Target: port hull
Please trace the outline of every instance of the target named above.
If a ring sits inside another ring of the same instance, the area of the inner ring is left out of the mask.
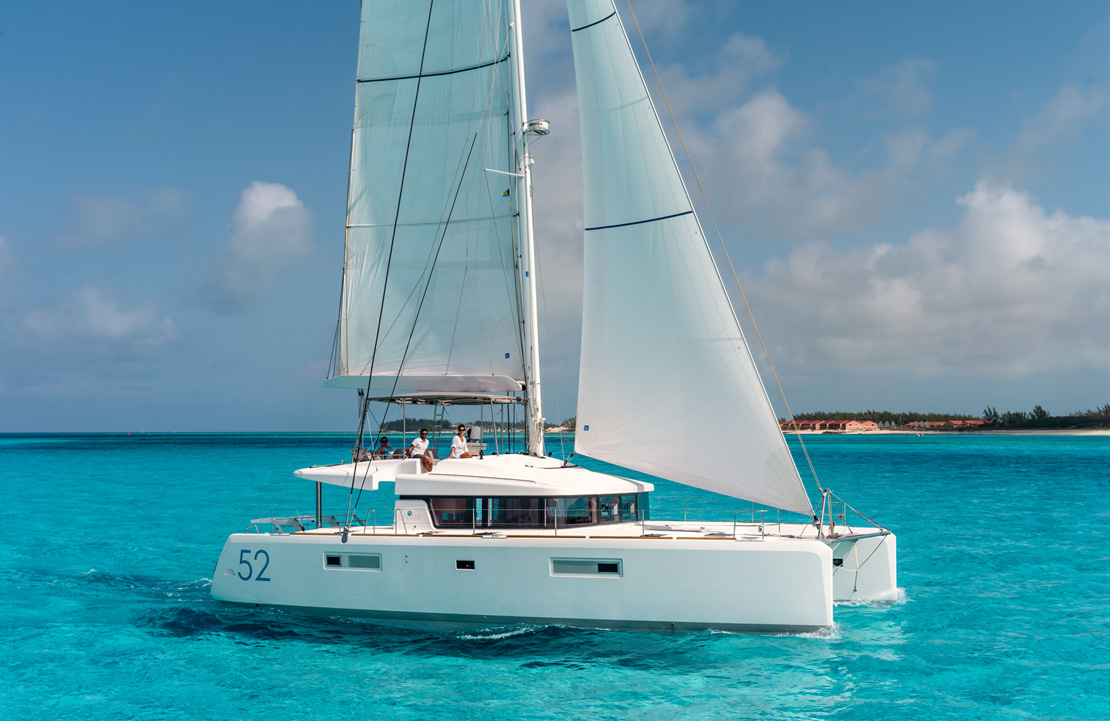
[[[212,593],[217,600],[243,606],[271,606],[313,613],[362,617],[395,625],[441,628],[523,623],[648,630],[686,630],[715,629],[755,633],[802,633],[832,625],[834,552],[823,540],[794,538],[734,539],[651,537],[557,537],[349,534],[344,544],[341,534],[298,533],[294,534],[234,534],[228,539],[214,573]]]

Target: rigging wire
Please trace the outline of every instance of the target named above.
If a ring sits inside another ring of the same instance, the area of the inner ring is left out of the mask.
[[[629,10],[665,103],[702,198],[712,222],[723,252],[752,324],[787,411],[788,418],[801,447],[814,480],[823,496],[824,491],[811,458],[796,425],[784,391],[741,284],[701,182],[664,89],[658,72],[654,64],[643,33],[640,27],[630,0],[626,0]]]
[[[404,305],[408,305],[423,283],[423,291],[413,319],[413,324],[410,329],[405,348],[398,366],[399,369],[403,367],[409,353],[422,308],[431,284],[431,277],[435,270],[439,255],[446,240],[447,234],[459,196],[466,181],[472,155],[479,134],[476,130],[465,158],[460,152],[459,165],[456,170],[456,176],[458,180],[451,203],[442,209],[440,220],[437,224],[442,225],[442,231],[434,256],[430,258],[420,276],[407,297]],[[497,84],[497,74],[495,73],[491,76],[490,87],[486,94],[486,98],[480,118],[476,120],[472,119],[466,131],[469,136],[474,123],[481,124],[483,118],[490,117],[494,90]],[[457,332],[458,317],[462,307],[461,296],[465,291],[466,279],[460,284],[460,302],[458,306],[455,323],[449,348],[454,349],[455,330]],[[400,370],[394,377],[394,382],[389,397],[393,396],[396,391],[400,375]],[[489,357],[488,344],[483,328],[481,332],[487,347],[487,360],[492,368],[492,361]],[[388,414],[388,406],[382,420],[383,425]],[[507,51],[498,55],[503,59],[507,57]],[[477,85],[478,79],[476,76],[474,93],[477,95]],[[467,199],[471,190],[470,186],[466,186]],[[467,269],[464,275],[470,277],[468,260]],[[384,288],[383,291],[383,304],[382,313],[384,313]],[[489,130],[490,123],[486,123],[488,136]],[[491,217],[495,216],[491,204]],[[450,364],[450,352],[447,361],[448,367]],[[396,234],[396,218],[393,229]],[[396,324],[396,320],[390,326],[390,330]],[[410,124],[410,141],[411,137],[411,122]],[[381,314],[379,314],[379,325],[381,318]],[[377,338],[374,346],[377,347]],[[414,118],[415,116],[415,104],[414,106]],[[496,233],[496,222],[494,228]],[[503,45],[502,50],[507,46]],[[473,290],[473,280],[471,284]],[[379,432],[383,431],[379,427]]]
[[[356,451],[347,511],[344,527],[349,527],[354,486],[353,481],[357,468],[359,454],[357,449],[361,449],[366,415],[369,409],[371,387],[375,362],[380,339],[381,323],[386,301],[390,266],[395,243],[409,155],[411,148],[417,107],[419,100],[422,76],[426,57],[433,8],[435,0],[429,0],[429,7],[419,69],[414,96],[413,105],[399,187],[397,204],[383,283],[382,298],[378,316],[374,342],[374,351],[371,358],[366,390],[356,441]]]

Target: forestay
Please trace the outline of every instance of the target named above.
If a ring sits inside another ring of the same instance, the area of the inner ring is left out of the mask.
[[[524,380],[518,283],[514,270],[515,178],[507,174],[518,168],[515,129],[510,120],[510,45],[504,1],[429,1],[363,0],[348,208],[346,245],[336,361],[327,385],[365,388],[370,374],[372,389],[402,392],[430,390],[465,392],[519,391]]]
[[[582,347],[575,450],[585,455],[696,487],[810,515],[812,508],[744,339],[612,0],[568,0],[579,102],[584,178],[584,283]]]

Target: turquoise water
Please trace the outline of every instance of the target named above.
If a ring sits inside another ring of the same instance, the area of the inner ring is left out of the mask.
[[[225,537],[255,517],[313,509],[313,487],[290,476],[291,469],[347,457],[350,437],[319,435],[150,435],[142,436],[0,436],[4,520],[0,559],[0,704],[7,719],[288,719],[320,716],[368,719],[1110,719],[1110,437],[811,436],[806,441],[825,485],[898,533],[903,601],[891,606],[838,606],[832,631],[808,637],[765,637],[715,633],[669,634],[579,630],[560,627],[502,627],[464,633],[401,631],[359,621],[224,607],[210,599],[209,579]],[[731,511],[742,503],[662,482],[651,505],[655,518],[695,509]],[[389,494],[365,494],[361,507],[390,508]],[[331,488],[324,505],[341,509],[347,496]]]

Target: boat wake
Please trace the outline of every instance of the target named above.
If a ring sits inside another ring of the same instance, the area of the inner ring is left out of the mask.
[[[834,601],[834,606],[853,607],[888,607],[902,605],[907,602],[908,597],[904,589],[899,587],[873,596]]]
[[[525,635],[534,635],[539,627],[532,625],[506,627],[502,626],[485,628],[457,635],[456,638],[468,641],[481,641],[500,640]]]
[[[788,634],[798,638],[809,638],[829,640],[841,639],[841,628],[840,624],[834,622],[832,625],[810,632],[795,634]]]

